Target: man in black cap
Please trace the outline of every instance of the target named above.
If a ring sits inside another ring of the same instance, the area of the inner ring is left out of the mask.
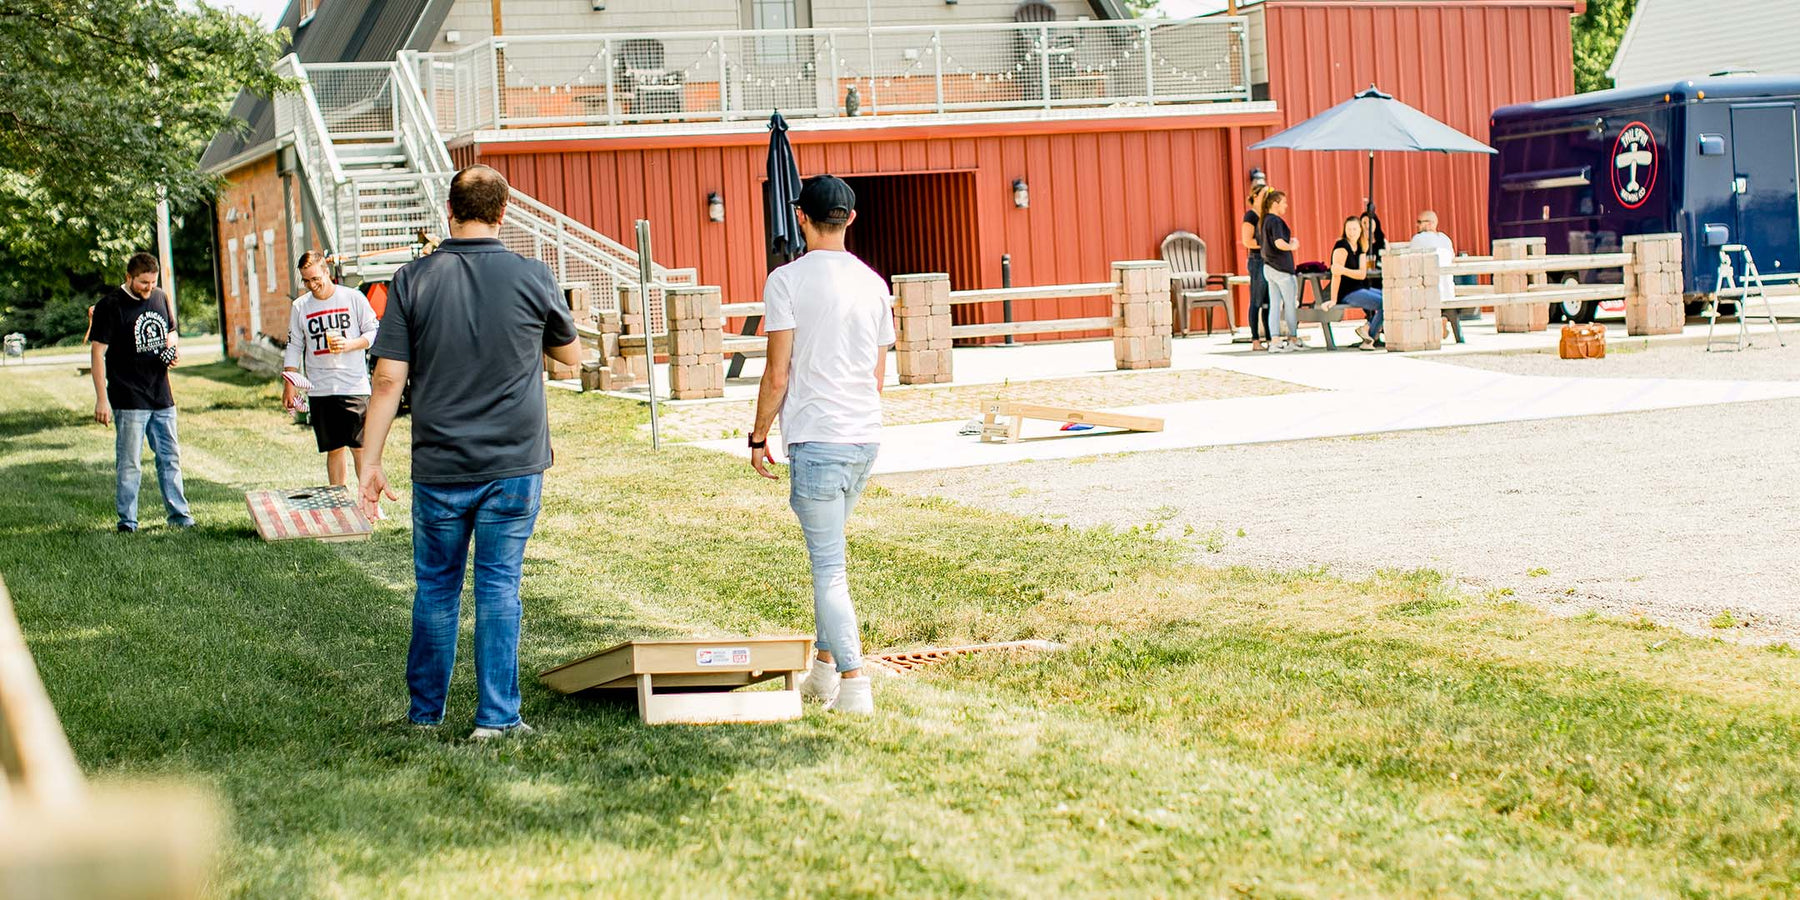
[[[754,424],[749,440],[752,467],[762,476],[774,479],[768,436],[778,413],[790,469],[790,505],[800,521],[811,561],[818,652],[801,692],[843,714],[873,713],[871,686],[862,671],[859,627],[849,594],[845,558],[845,523],[867,482],[878,448],[881,425],[881,392],[886,373],[886,351],[896,341],[886,280],[845,249],[845,233],[855,219],[855,193],[842,179],[824,174],[807,181],[795,206],[807,253],[769,274],[764,295],[768,347]]]

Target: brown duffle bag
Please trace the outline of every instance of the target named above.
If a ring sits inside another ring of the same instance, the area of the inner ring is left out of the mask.
[[[1559,356],[1564,359],[1574,359],[1603,358],[1605,354],[1605,326],[1596,324],[1570,324],[1563,327],[1559,345]]]

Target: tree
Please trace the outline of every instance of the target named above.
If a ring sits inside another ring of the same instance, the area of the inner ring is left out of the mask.
[[[1607,89],[1613,86],[1606,72],[1611,65],[1624,32],[1629,23],[1637,0],[1588,0],[1585,12],[1571,20],[1575,90],[1584,92]]]
[[[6,328],[25,326],[37,341],[59,337],[40,325],[64,323],[66,309],[42,323],[43,314],[108,281],[127,253],[150,246],[153,211],[161,189],[175,208],[197,209],[217,189],[216,179],[196,166],[201,152],[214,134],[245,126],[228,114],[228,104],[241,88],[269,94],[283,87],[271,68],[285,41],[242,14],[174,0],[0,0],[0,315]]]

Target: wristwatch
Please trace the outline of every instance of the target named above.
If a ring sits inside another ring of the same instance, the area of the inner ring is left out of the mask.
[[[756,439],[753,434],[749,436],[748,443],[749,448],[754,449],[761,449],[767,447],[767,441],[766,437],[761,440]]]

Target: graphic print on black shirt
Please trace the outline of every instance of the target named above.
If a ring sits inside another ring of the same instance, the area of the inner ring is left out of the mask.
[[[91,341],[107,345],[105,360],[108,402],[115,409],[166,409],[174,405],[166,371],[176,358],[176,349],[169,346],[168,338],[171,327],[165,293],[154,289],[147,299],[120,287],[112,290],[95,305]]]

